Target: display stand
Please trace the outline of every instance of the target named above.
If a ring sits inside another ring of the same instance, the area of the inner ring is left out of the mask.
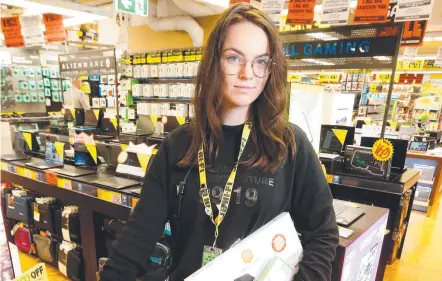
[[[94,92],[95,98],[90,98],[91,104],[92,102],[91,108],[115,108],[115,115],[116,121],[114,125],[118,135],[120,122],[119,113],[118,90],[117,67],[115,48],[108,48],[96,50],[65,54],[59,55],[60,75],[61,73],[60,82],[63,88],[64,77],[65,78],[88,76],[87,84],[94,82],[94,85],[101,87]],[[85,91],[90,91],[90,85],[84,85]]]
[[[321,73],[324,70],[346,70],[357,69],[363,72],[368,69],[374,69],[386,71],[391,71],[390,81],[390,86],[384,111],[383,121],[381,133],[381,137],[384,136],[389,107],[392,94],[395,72],[399,52],[401,33],[402,35],[402,24],[363,25],[357,25],[333,27],[324,29],[308,30],[302,30],[294,32],[285,32],[281,33],[283,43],[285,52],[288,58],[288,70],[295,76],[297,72],[308,71]],[[362,90],[362,98],[364,98],[364,89],[358,84],[362,82],[356,79],[356,82],[350,82],[350,89],[352,89],[352,84],[356,83],[356,90],[350,90],[351,93],[360,93]],[[323,80],[335,81],[332,76],[328,77],[324,74]],[[343,118],[330,118],[332,122],[338,123]],[[350,93],[346,89],[343,93]],[[305,127],[303,131],[308,131]],[[299,82],[303,81],[300,77]],[[311,128],[316,126],[307,126]]]

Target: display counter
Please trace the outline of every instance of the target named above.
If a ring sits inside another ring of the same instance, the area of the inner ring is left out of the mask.
[[[416,198],[413,208],[422,211],[427,212],[428,217],[431,213],[431,209],[440,200],[442,192],[442,148],[437,148],[423,153],[408,151],[407,154],[406,165],[411,168],[421,172],[421,176],[417,185]]]
[[[388,233],[385,237],[380,260],[380,263],[391,263],[400,258],[406,235],[408,223],[411,212],[411,208],[415,195],[416,187],[420,175],[419,171],[409,169],[400,175],[390,180],[378,179],[362,177],[348,174],[341,174],[327,175],[327,179],[329,183],[334,198],[349,201],[386,208],[389,209],[388,221],[387,226]],[[385,268],[380,268],[377,273],[376,278],[377,281],[382,281],[384,276]]]
[[[139,200],[139,191],[142,186],[133,186],[129,188],[117,190],[103,186],[99,186],[90,182],[96,179],[112,176],[111,171],[102,168],[98,169],[98,173],[86,176],[78,177],[71,177],[56,175],[49,170],[43,171],[29,168],[24,166],[25,161],[1,162],[1,173],[2,181],[10,184],[14,186],[19,186],[42,195],[54,197],[64,202],[77,205],[80,212],[80,229],[82,240],[83,257],[85,266],[86,281],[96,280],[97,264],[99,243],[96,214],[100,214],[111,217],[116,219],[127,220],[133,208]],[[347,239],[340,238],[340,249],[348,249],[351,244],[356,241],[362,241],[369,229],[380,220],[381,217],[388,212],[387,210],[368,206],[364,206],[365,215],[350,226],[351,230],[355,231],[353,235]],[[384,270],[385,262],[380,262],[380,269]],[[341,266],[334,270],[342,270]],[[341,263],[343,258],[338,255]],[[388,219],[385,215],[385,221]]]
[[[386,233],[386,227],[389,213],[388,209],[366,205],[358,204],[360,208],[364,209],[365,214],[347,228],[355,232],[348,238],[340,237],[336,258],[333,264],[332,277],[332,281],[349,280],[372,280],[370,276],[375,276],[378,271],[385,272],[386,262],[380,259],[382,246]]]

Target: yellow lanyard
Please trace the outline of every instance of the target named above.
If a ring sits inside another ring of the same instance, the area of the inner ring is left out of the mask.
[[[223,220],[226,215],[229,205],[238,166],[240,158],[244,150],[246,144],[249,138],[251,130],[251,123],[247,122],[244,127],[242,132],[241,143],[237,161],[231,172],[229,177],[227,181],[222,195],[220,204],[217,205],[219,212],[218,216],[214,221],[213,216],[213,212],[209,193],[207,185],[207,181],[206,177],[204,155],[204,148],[202,144],[200,148],[198,154],[198,158],[201,196],[205,207],[205,212],[210,218],[212,222],[215,226],[215,239],[213,247],[216,247],[216,242],[218,237],[219,231],[219,226]]]

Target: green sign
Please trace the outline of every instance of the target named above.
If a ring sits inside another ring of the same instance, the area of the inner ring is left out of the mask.
[[[128,13],[137,15],[142,16],[148,16],[148,0],[114,0],[114,5],[115,9],[117,12]]]

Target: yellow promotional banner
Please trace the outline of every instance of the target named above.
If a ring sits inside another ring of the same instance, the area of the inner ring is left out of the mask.
[[[95,143],[93,144],[85,144],[87,149],[92,157],[95,163],[97,164],[97,150],[95,144]]]
[[[144,172],[146,172],[147,166],[151,156],[152,155],[148,154],[137,153],[138,160],[140,164],[140,165]]]
[[[24,176],[24,168],[22,167],[16,167],[16,174],[21,175],[19,176]]]
[[[343,129],[332,129],[332,130],[342,145],[344,145],[345,141],[348,131]]]
[[[152,151],[152,155],[156,155],[158,151],[158,149],[153,149]]]
[[[181,125],[185,124],[186,118],[183,116],[178,116],[176,117],[179,124],[180,125]]]
[[[117,119],[115,118],[110,118],[110,120],[116,130],[117,127]]]
[[[64,143],[62,142],[55,142],[55,147],[56,151],[59,156],[59,157],[64,158]]]
[[[402,60],[397,62],[397,66],[396,70],[404,71],[407,70],[414,71],[419,70],[423,70],[424,66],[424,60],[406,61],[402,61]]]
[[[94,114],[96,118],[97,121],[99,118],[99,114],[100,110],[98,109],[93,109]]]
[[[75,113],[75,109],[69,109],[71,113],[71,115],[72,115],[75,120],[76,118]]]
[[[287,77],[287,82],[301,82],[302,80],[302,79],[301,75],[297,74],[288,74]]]
[[[319,82],[322,83],[339,83],[340,81],[340,74],[320,74],[319,77]]]
[[[389,122],[391,127],[395,130],[396,130],[398,123],[397,121],[391,121]]]
[[[32,140],[32,135],[31,133],[23,132],[23,135],[27,144],[31,151],[32,149],[33,151]]]
[[[120,146],[123,151],[125,151],[128,147],[128,145],[126,144],[121,144]]]
[[[38,263],[38,264],[28,270],[18,277],[12,280],[15,281],[49,281],[47,271],[44,263]]]
[[[151,120],[154,126],[155,127],[158,120],[158,116],[156,115],[150,115]]]
[[[72,181],[68,179],[61,178],[57,178],[57,185],[60,189],[61,188],[72,190]]]

